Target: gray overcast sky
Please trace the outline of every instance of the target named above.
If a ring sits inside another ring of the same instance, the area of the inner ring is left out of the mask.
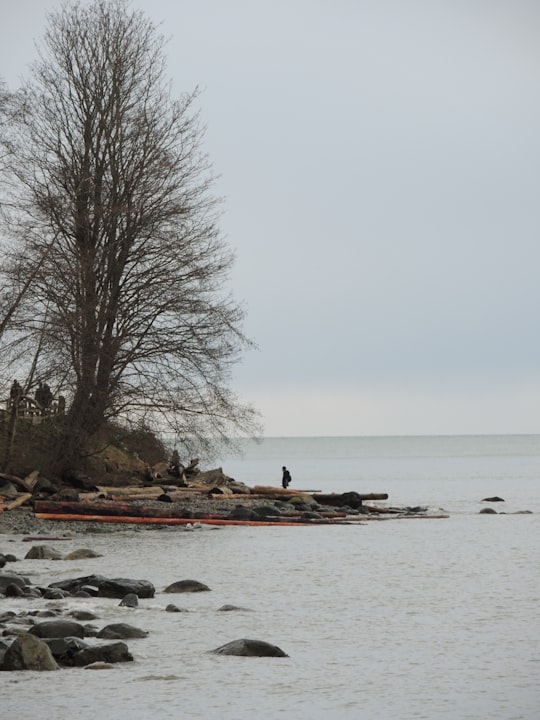
[[[222,228],[238,255],[232,279],[235,296],[246,304],[246,333],[259,344],[235,371],[233,388],[262,411],[267,435],[342,435],[540,432],[540,335],[538,329],[540,245],[540,2],[529,0],[134,0],[170,39],[167,53],[175,94],[201,86],[200,110],[207,129],[205,146],[220,177],[215,191],[226,198]],[[34,43],[43,33],[46,12],[60,4],[49,0],[1,0],[0,75],[13,90],[35,56]]]

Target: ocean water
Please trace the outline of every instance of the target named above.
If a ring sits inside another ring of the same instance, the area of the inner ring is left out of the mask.
[[[86,546],[103,553],[101,558],[73,562],[24,560],[11,567],[30,576],[35,584],[93,573],[150,580],[156,587],[156,596],[129,610],[108,599],[67,599],[60,606],[92,608],[99,616],[96,626],[124,621],[150,631],[147,638],[128,642],[136,661],[105,670],[66,669],[52,673],[0,673],[1,713],[25,720],[40,717],[91,719],[102,717],[135,720],[151,718],[259,719],[447,719],[534,720],[540,716],[539,519],[540,436],[501,437],[268,439],[258,446],[248,442],[243,457],[223,458],[223,471],[249,484],[279,485],[283,463],[292,470],[293,487],[324,491],[389,492],[387,504],[423,505],[448,511],[448,519],[393,520],[349,525],[282,527],[224,527],[187,532],[182,528],[81,536],[61,543],[63,552]],[[238,658],[211,655],[208,651],[242,636],[275,643],[290,655],[286,658]],[[212,591],[190,595],[163,594],[167,584],[188,577],[205,582]],[[30,545],[17,536],[0,536],[0,550],[24,557]],[[20,609],[20,600],[4,599],[0,609]],[[489,505],[481,499],[496,494],[506,502]],[[49,603],[28,599],[25,609],[36,609]],[[246,610],[219,612],[225,603],[240,606]],[[188,612],[165,613],[170,601]],[[487,504],[497,510],[497,515],[478,514]]]

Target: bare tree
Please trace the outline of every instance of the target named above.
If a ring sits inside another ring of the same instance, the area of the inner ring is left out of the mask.
[[[2,270],[12,287],[24,285],[24,279],[33,276],[15,315],[11,339],[12,348],[21,348],[39,333],[43,335],[40,371],[50,377],[62,378],[69,403],[66,426],[58,449],[62,469],[73,467],[84,453],[89,440],[110,416],[156,421],[168,425],[191,450],[190,442],[208,450],[216,440],[225,442],[236,434],[257,432],[257,415],[251,407],[244,405],[229,391],[230,369],[250,343],[242,332],[243,311],[226,290],[233,257],[218,231],[219,204],[211,192],[213,178],[207,158],[201,150],[202,128],[194,107],[196,92],[173,101],[165,75],[163,41],[150,21],[137,11],[129,12],[124,0],[98,0],[89,6],[70,5],[50,15],[43,47],[24,95],[24,109],[17,130],[18,145],[11,171],[18,183],[17,213],[12,216],[11,230],[20,241]]]

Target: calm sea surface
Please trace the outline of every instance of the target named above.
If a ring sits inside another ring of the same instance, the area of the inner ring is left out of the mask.
[[[147,579],[156,585],[156,596],[133,609],[119,608],[117,599],[64,600],[64,608],[91,608],[99,614],[98,628],[112,622],[127,622],[149,631],[148,638],[128,641],[136,661],[105,670],[66,669],[52,673],[0,673],[0,708],[5,717],[92,720],[99,718],[140,720],[174,718],[237,719],[367,719],[536,720],[540,715],[540,436],[503,436],[499,437],[320,438],[266,439],[261,445],[246,443],[244,457],[223,459],[224,472],[248,484],[279,485],[283,463],[289,467],[295,488],[324,491],[389,492],[388,505],[423,505],[448,511],[449,519],[394,520],[339,526],[263,527],[225,527],[188,532],[180,528],[83,536],[62,543],[62,552],[88,546],[102,553],[102,558],[73,562],[24,560],[11,567],[27,574],[35,584],[88,574]],[[213,656],[206,651],[243,636],[277,643],[291,657],[270,659]],[[190,577],[206,583],[213,591],[191,595],[169,595],[161,592],[168,583]],[[24,557],[30,546],[17,536],[0,536],[0,550]],[[506,502],[491,505],[498,515],[479,515],[483,498],[497,494]],[[245,611],[217,612],[225,602],[250,609]],[[1,609],[20,609],[20,600],[3,599]],[[165,613],[170,601],[190,612]],[[28,609],[45,606],[45,601],[28,600]]]

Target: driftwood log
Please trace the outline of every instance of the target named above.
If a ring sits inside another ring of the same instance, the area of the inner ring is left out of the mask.
[[[168,505],[162,507],[150,506],[142,504],[138,505],[120,501],[114,502],[74,502],[43,500],[35,500],[34,505],[34,512],[37,514],[110,516],[120,516],[158,518],[188,518],[192,515],[183,508],[172,508]]]
[[[336,506],[341,507],[347,505],[354,508],[355,507],[361,507],[364,501],[387,500],[388,498],[388,493],[374,493],[362,494],[354,492],[348,492],[344,493],[314,494],[313,497],[317,502],[323,505]]]

